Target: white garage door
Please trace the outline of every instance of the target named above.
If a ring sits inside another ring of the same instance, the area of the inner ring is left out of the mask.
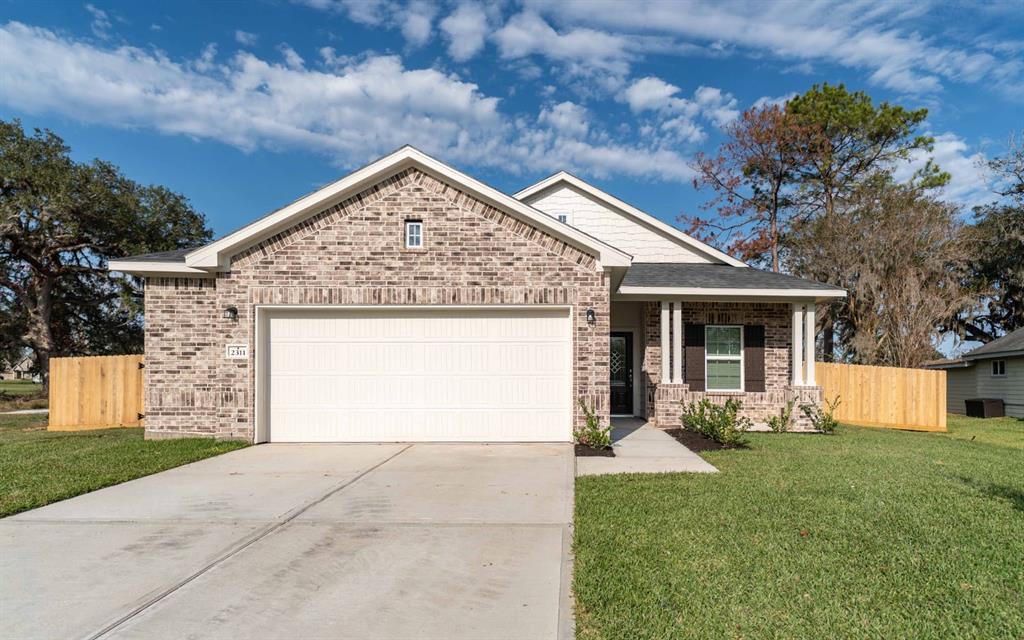
[[[279,442],[468,441],[568,441],[571,433],[571,346],[569,310],[548,308],[487,310],[391,309],[373,310],[270,310],[266,326],[269,340],[268,390],[269,440]]]

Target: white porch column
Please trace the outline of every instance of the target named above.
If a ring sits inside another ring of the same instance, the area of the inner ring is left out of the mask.
[[[803,365],[802,361],[803,347],[803,328],[804,324],[803,311],[803,305],[798,303],[792,303],[792,345],[791,349],[792,359],[792,382],[793,386],[803,386]]]
[[[661,353],[661,382],[667,385],[670,381],[670,334],[669,303],[666,301],[661,301],[660,323]]]
[[[681,302],[678,301],[673,304],[672,322],[673,330],[672,347],[673,359],[672,382],[678,384],[682,384],[682,330],[681,307]]]
[[[815,339],[816,335],[815,312],[816,310],[815,305],[813,302],[806,305],[805,316],[805,355],[804,355],[806,371],[805,378],[805,384],[809,386],[815,386]]]

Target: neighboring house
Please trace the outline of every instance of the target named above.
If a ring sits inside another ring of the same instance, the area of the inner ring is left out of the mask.
[[[936,361],[925,364],[927,368],[945,370],[947,375],[947,405],[949,413],[966,414],[965,400],[988,398],[1003,400],[1006,415],[1024,419],[1024,327],[971,351],[958,359]]]
[[[205,247],[112,260],[110,269],[145,276],[146,436],[207,435],[263,441],[567,441],[583,419],[578,400],[595,407],[603,422],[612,414],[643,416],[661,425],[679,424],[680,401],[737,397],[756,421],[780,411],[788,401],[820,402],[813,366],[814,304],[846,294],[836,287],[756,270],[566,173],[557,174],[510,197],[412,148],[407,146]]]
[[[34,380],[38,377],[32,374],[32,359],[27,355],[12,363],[6,363],[2,370],[0,370],[0,379],[5,380]]]

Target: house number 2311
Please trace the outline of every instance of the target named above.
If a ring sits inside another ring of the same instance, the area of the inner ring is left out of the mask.
[[[226,359],[248,359],[248,344],[228,344],[226,347]]]

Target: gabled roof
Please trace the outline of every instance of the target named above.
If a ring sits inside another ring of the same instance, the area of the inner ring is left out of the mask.
[[[724,252],[694,238],[670,225],[565,171],[560,171],[516,193],[513,197],[528,203],[533,196],[561,184],[567,184],[583,192],[593,198],[619,211],[638,222],[660,231],[685,246],[697,250],[734,267],[748,267],[748,265]]]
[[[775,298],[803,298],[826,299],[845,297],[846,291],[839,287],[788,275],[751,268],[738,269],[729,265],[690,263],[634,263],[627,271],[616,293],[625,295],[638,294],[672,296],[729,296],[742,295]]]
[[[1024,355],[1024,328],[1020,328],[967,353],[961,357],[965,360],[972,360],[1008,356]]]
[[[465,174],[408,145],[288,205],[209,244],[185,253],[183,261],[158,254],[131,257],[110,261],[109,269],[144,275],[207,274],[228,268],[231,257],[243,250],[294,225],[326,208],[351,196],[394,174],[409,168],[415,168],[456,187],[475,197],[576,247],[596,256],[603,267],[629,266],[631,256],[570,226],[561,224],[544,213]]]

